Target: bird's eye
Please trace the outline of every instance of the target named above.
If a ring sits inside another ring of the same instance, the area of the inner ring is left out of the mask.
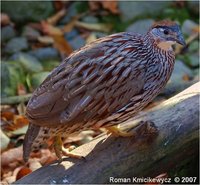
[[[164,34],[167,35],[169,34],[169,31],[168,30],[164,30]]]

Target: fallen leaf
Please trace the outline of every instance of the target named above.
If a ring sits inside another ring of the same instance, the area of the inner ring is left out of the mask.
[[[89,3],[90,10],[94,11],[99,9],[100,7],[100,1],[92,1],[90,0]]]
[[[4,178],[2,182],[2,185],[8,185],[14,183],[16,181],[16,177],[14,176],[10,176],[5,178]]]
[[[112,28],[112,25],[111,24],[97,23],[85,23],[78,21],[75,23],[75,26],[90,30],[100,31],[105,32],[110,32]]]
[[[194,33],[200,33],[200,25],[193,27],[192,30]]]
[[[119,13],[118,6],[118,2],[115,0],[109,1],[111,0],[97,1],[92,1],[90,0],[89,2],[89,6],[92,11],[94,11],[98,10],[102,7],[107,10],[114,14],[118,14]]]
[[[63,36],[58,35],[54,35],[53,37],[54,41],[54,47],[58,49],[60,53],[67,56],[73,52],[71,51],[73,51],[71,47],[68,43]]]
[[[9,170],[8,172],[2,172],[1,178],[1,182],[3,185],[7,185],[10,184],[15,181],[15,177],[11,174],[13,174],[13,172]]]
[[[51,36],[62,36],[63,34],[63,33],[61,29],[50,24],[46,21],[42,21],[41,24],[43,32],[44,33]]]
[[[48,44],[46,45],[53,44],[54,43],[54,39],[50,36],[40,36],[39,38],[38,36],[38,41],[44,44]]]
[[[0,127],[0,137],[1,145],[0,146],[1,152],[6,149],[7,149],[8,146],[10,142],[10,138],[5,134],[4,133],[1,129]]]
[[[16,176],[16,180],[18,180],[27,175],[31,173],[33,171],[29,168],[27,167],[24,167],[20,168],[20,169],[17,174]]]
[[[40,164],[39,159],[35,158],[30,158],[29,161],[29,167],[31,171],[34,171],[42,167],[41,162]]]
[[[54,25],[66,14],[66,9],[63,9],[61,10],[54,15],[48,18],[47,21],[49,24]]]
[[[20,128],[8,133],[9,136],[13,136],[14,134],[14,136],[19,135],[25,135],[25,133],[26,133],[28,129],[28,125],[26,126],[24,126]]]
[[[41,149],[40,152],[41,150],[41,155],[40,159],[39,159],[41,164],[44,165],[49,164],[57,159],[57,158],[54,152],[53,152],[48,149]]]
[[[101,2],[103,6],[103,8],[108,10],[112,13],[114,14],[118,14],[119,13],[118,6],[118,2],[117,1],[103,0],[105,1],[101,1]]]
[[[71,21],[62,28],[63,32],[67,32],[67,33],[71,31],[74,27],[76,22],[77,22],[80,17],[80,15],[76,15],[78,16],[74,16]]]
[[[54,0],[53,3],[56,10],[58,11],[66,7],[64,6],[69,2],[58,0]]]
[[[16,148],[14,148],[4,152],[1,154],[1,165],[3,166],[7,166],[16,161],[21,161],[22,163],[22,157],[23,153],[22,150],[22,146]]]
[[[19,95],[23,95],[27,94],[26,89],[24,85],[25,84],[19,83],[17,86],[17,94]]]
[[[29,121],[28,120],[25,116],[21,115],[11,115],[14,113],[4,112],[1,114],[3,115],[1,119],[5,121],[7,121],[3,126],[3,130],[7,132],[7,134],[12,134],[12,132],[16,131],[18,129],[24,128],[23,127],[28,125]]]
[[[86,42],[88,44],[96,40],[97,39],[96,35],[92,33],[93,34],[91,34],[87,37]]]
[[[25,116],[20,115],[16,115],[14,119],[15,130],[17,128],[22,128],[24,126],[28,125],[29,121],[28,120]]]
[[[7,121],[10,121],[14,119],[14,113],[9,111],[4,111],[2,112],[1,113],[1,119],[3,119]]]

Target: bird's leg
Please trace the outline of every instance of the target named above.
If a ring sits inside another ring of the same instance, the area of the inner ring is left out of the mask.
[[[62,140],[60,135],[56,136],[55,135],[53,146],[54,146],[54,150],[56,155],[59,159],[60,160],[62,160]]]
[[[62,155],[64,155],[70,157],[80,159],[84,157],[77,154],[70,152],[70,149],[68,149],[64,148],[63,143],[61,137],[61,135],[57,135],[56,137],[55,135],[54,146],[54,150],[56,154],[57,157],[61,160],[62,160]]]
[[[140,121],[139,124],[138,124],[134,126],[129,127],[131,128],[125,129],[128,131],[124,131],[120,129],[119,124],[118,126],[114,126],[106,127],[106,129],[107,129],[109,133],[113,134],[115,136],[129,137],[151,135],[156,135],[158,132],[157,128],[153,122],[149,121]]]
[[[115,136],[118,137],[116,136],[129,137],[133,136],[133,133],[131,133],[121,130],[119,125],[115,126],[113,126],[107,127],[105,128],[109,131],[107,132],[110,133]]]

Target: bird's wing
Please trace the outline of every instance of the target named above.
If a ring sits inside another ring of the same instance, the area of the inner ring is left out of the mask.
[[[81,121],[86,121],[89,119],[98,119],[109,115],[126,105],[132,97],[138,94],[143,89],[144,81],[144,76],[143,76],[145,68],[140,63],[142,56],[142,52],[138,50],[138,45],[141,45],[141,41],[138,37],[134,37],[130,35],[116,34],[99,40],[75,52],[70,56],[59,66],[53,71],[34,93],[27,106],[27,115],[32,122],[41,126],[56,126],[57,123],[65,123]]]

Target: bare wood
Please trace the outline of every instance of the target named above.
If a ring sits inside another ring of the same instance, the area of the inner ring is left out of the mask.
[[[31,174],[16,182],[20,184],[27,184],[32,183],[36,184],[69,183],[109,183],[109,177],[136,177],[149,176],[154,177],[177,167],[177,164],[182,164],[186,161],[190,161],[199,154],[198,144],[199,138],[199,106],[200,82],[199,82],[147,112],[146,113],[142,113],[129,122],[122,124],[124,128],[131,126],[136,125],[141,121],[150,121],[154,123],[158,130],[158,135],[149,134],[147,129],[145,133],[136,137],[122,138],[117,138],[105,135],[102,135],[90,142],[85,144],[74,150],[74,152],[85,156],[86,160],[67,159],[60,164],[56,163],[40,168]]]

